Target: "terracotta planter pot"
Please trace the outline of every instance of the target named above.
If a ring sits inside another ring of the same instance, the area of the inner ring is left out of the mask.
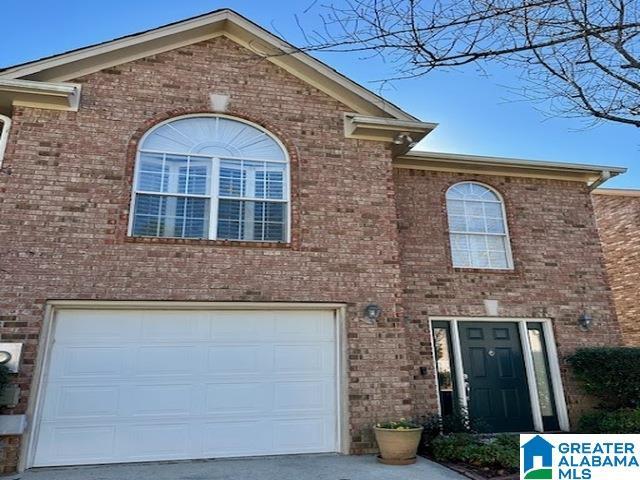
[[[375,437],[380,450],[380,454],[378,459],[381,463],[393,465],[406,465],[415,463],[417,450],[422,435],[423,427],[405,430],[383,429],[385,428],[374,427]]]

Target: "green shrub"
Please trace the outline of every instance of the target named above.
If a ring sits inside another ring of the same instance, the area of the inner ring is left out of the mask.
[[[581,348],[568,358],[577,378],[581,381],[586,392],[600,398],[602,408],[611,410],[640,407],[640,348],[616,347]]]
[[[392,421],[377,423],[376,426],[378,428],[394,430],[400,430],[415,429],[420,427],[420,425],[412,420],[408,420],[404,418],[401,418],[397,421]]]
[[[450,414],[442,416],[438,414],[434,414],[423,417],[421,423],[424,429],[423,434],[423,442],[425,446],[433,439],[443,434],[458,433],[478,433],[489,432],[490,428],[486,422],[481,419],[470,419],[466,409],[458,408]]]
[[[492,438],[484,438],[480,436],[466,433],[456,433],[433,438],[431,449],[435,459],[442,462],[457,463],[465,463],[480,468],[516,470],[519,465],[519,440],[517,435],[500,434]]]
[[[431,450],[435,459],[439,461],[448,462],[454,462],[459,461],[466,462],[471,454],[475,451],[477,445],[472,435],[464,433],[453,434],[440,436],[433,439],[431,446]]]
[[[611,412],[601,410],[588,413],[582,416],[579,422],[578,430],[582,433],[603,434],[636,434],[640,433],[640,409],[625,409]]]
[[[490,428],[486,422],[481,419],[470,419],[466,410],[461,408],[456,408],[455,411],[447,415],[442,416],[438,414],[433,414],[422,418],[423,432],[419,448],[420,454],[433,454],[433,440],[443,435],[454,434],[474,434],[490,432]]]

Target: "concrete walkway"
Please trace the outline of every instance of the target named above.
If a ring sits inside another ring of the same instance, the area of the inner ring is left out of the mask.
[[[409,466],[388,466],[379,464],[374,456],[346,456],[331,454],[329,455],[304,455],[235,459],[169,462],[138,464],[123,464],[104,466],[45,468],[30,470],[24,473],[5,477],[1,479],[40,480],[461,480],[465,477],[421,457],[416,464]]]

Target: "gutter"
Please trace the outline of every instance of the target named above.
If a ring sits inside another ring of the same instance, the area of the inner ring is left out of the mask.
[[[614,188],[599,188],[592,191],[593,196],[594,195],[623,196],[630,197],[640,197],[640,189],[632,188],[622,188],[618,189]]]
[[[594,190],[612,177],[611,172],[608,170],[603,170],[600,175],[598,179],[589,185],[589,190],[592,191]]]
[[[8,142],[9,132],[11,128],[12,122],[11,118],[7,116],[0,114],[0,122],[2,125],[2,129],[0,135],[0,170],[2,167],[4,156]]]
[[[501,157],[494,157],[413,150],[394,159],[394,167],[399,168],[420,169],[441,171],[464,172],[479,174],[498,174],[510,176],[516,176],[563,179],[585,182],[591,190],[595,189],[611,178],[626,172],[627,168],[621,167],[533,160]]]

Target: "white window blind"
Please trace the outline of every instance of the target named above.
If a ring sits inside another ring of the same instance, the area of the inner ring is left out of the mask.
[[[488,187],[474,182],[461,182],[450,187],[446,195],[446,200],[453,267],[461,267],[499,269],[512,269],[512,262],[503,201],[498,194]]]

